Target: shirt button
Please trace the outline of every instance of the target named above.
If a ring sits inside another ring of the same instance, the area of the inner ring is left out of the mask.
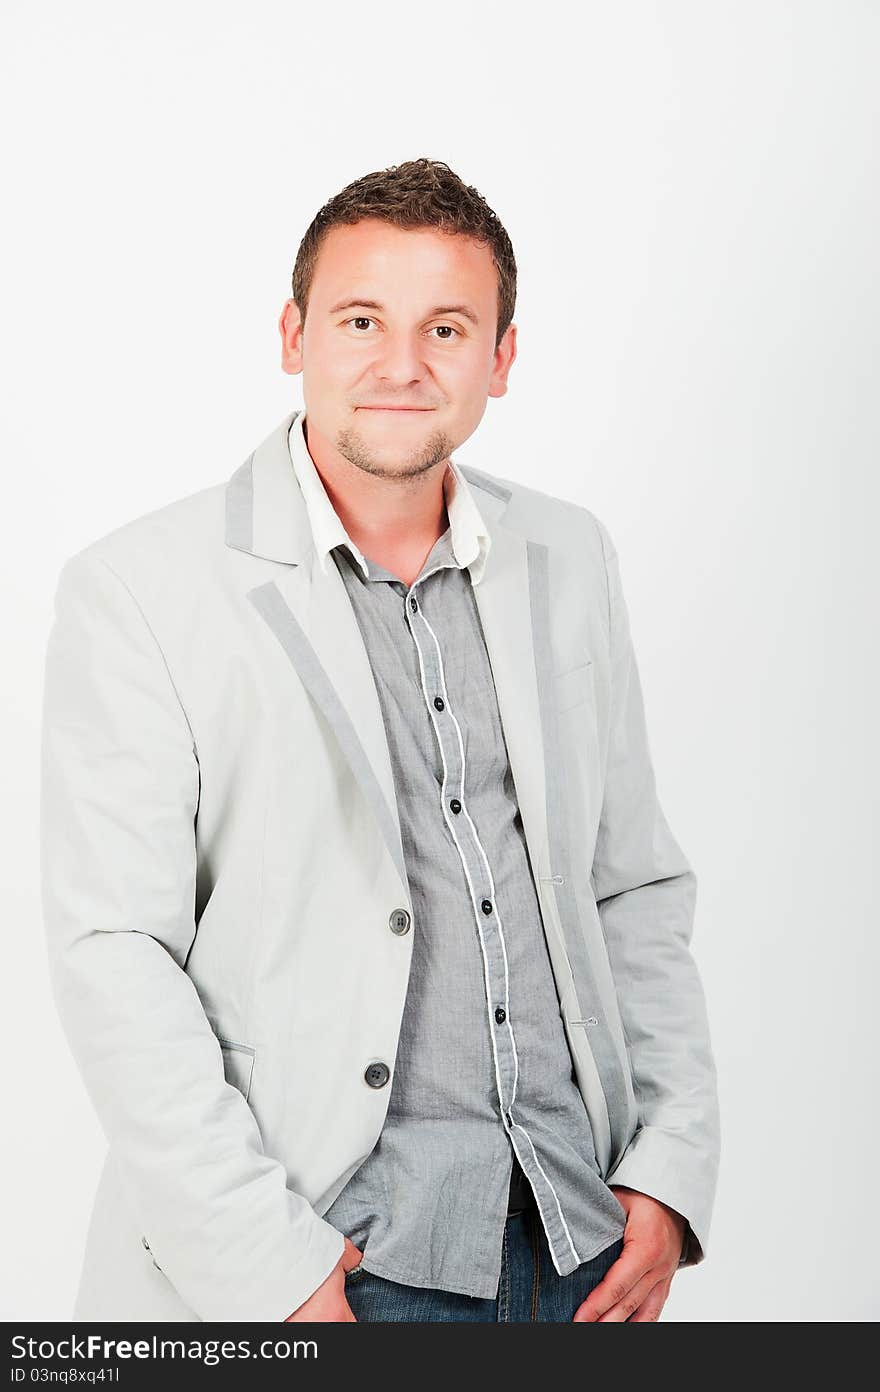
[[[413,597],[411,597],[409,602],[410,606],[412,612],[417,612],[418,607],[417,600]]]
[[[436,696],[433,703],[436,709],[439,711],[443,710],[445,708],[445,704],[441,696]]]
[[[370,1064],[365,1071],[364,1077],[369,1086],[376,1088],[380,1088],[386,1084],[390,1076],[390,1071],[385,1063],[380,1061]]]
[[[450,806],[453,813],[456,814],[460,813],[462,805],[460,801],[456,798],[453,798],[450,803]]]
[[[389,923],[391,931],[398,935],[404,935],[409,929],[411,921],[409,912],[405,909],[397,909],[390,914]]]
[[[495,1011],[495,1021],[502,1024],[506,1018],[506,1013],[503,1007],[498,1007]]]
[[[481,904],[482,910],[484,914],[488,915],[492,913],[492,902],[488,899],[484,899]]]

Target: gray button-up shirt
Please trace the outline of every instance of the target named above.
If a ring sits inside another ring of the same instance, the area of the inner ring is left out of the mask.
[[[483,635],[471,584],[486,560],[483,546],[467,567],[455,553],[471,545],[453,470],[444,480],[451,525],[436,543],[411,586],[363,556],[349,538],[328,548],[352,602],[373,671],[389,745],[413,913],[411,970],[385,1123],[375,1147],[323,1216],[364,1251],[363,1268],[397,1282],[491,1298],[497,1294],[512,1165],[516,1157],[533,1192],[557,1273],[567,1275],[623,1235],[626,1213],[599,1174],[589,1119],[573,1073]],[[291,429],[291,452],[312,496],[320,479],[306,451],[299,417]]]

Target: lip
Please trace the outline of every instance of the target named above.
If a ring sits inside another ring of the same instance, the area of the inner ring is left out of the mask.
[[[367,406],[362,406],[356,409],[389,413],[408,413],[412,414],[419,413],[426,413],[434,408],[387,407]]]

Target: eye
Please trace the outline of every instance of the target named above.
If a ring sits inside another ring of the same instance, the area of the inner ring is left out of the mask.
[[[439,325],[434,327],[435,329],[448,330],[453,334],[460,337],[460,331],[452,325]],[[451,338],[446,337],[444,332],[444,336],[441,341],[451,341]]]
[[[347,324],[367,324],[376,322],[367,316],[357,316],[344,322]]]

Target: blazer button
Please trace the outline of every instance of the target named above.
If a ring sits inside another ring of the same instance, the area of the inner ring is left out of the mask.
[[[374,1062],[367,1067],[364,1074],[365,1079],[369,1086],[376,1088],[384,1086],[387,1082],[390,1076],[390,1071],[384,1062]]]
[[[397,909],[390,914],[389,925],[391,929],[395,934],[402,935],[409,931],[411,920],[409,912],[404,909]]]

